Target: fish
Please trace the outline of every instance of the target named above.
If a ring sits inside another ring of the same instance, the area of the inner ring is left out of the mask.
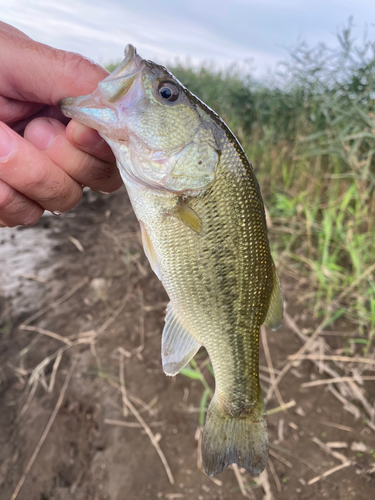
[[[160,280],[169,297],[161,343],[162,366],[167,375],[174,376],[184,368],[203,345],[207,351],[215,374],[215,391],[208,408],[202,439],[202,458],[206,475],[213,476],[234,462],[257,476],[266,468],[268,454],[268,437],[265,417],[266,413],[259,382],[259,334],[262,323],[276,330],[283,322],[283,297],[268,240],[265,211],[258,183],[250,163],[243,149],[224,121],[171,74],[165,67],[140,57],[132,44],[125,48],[125,58],[114,71],[98,84],[97,89],[91,95],[65,98],[60,103],[63,114],[97,130],[111,147],[135,213],[140,224],[143,247],[152,269]]]

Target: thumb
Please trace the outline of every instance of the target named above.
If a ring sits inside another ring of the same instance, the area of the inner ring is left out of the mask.
[[[63,97],[74,96],[91,93],[96,87],[98,82],[109,74],[106,70],[92,61],[78,54],[55,49],[46,45],[36,42],[18,30],[0,21],[0,91],[3,96],[21,101],[56,105]]]

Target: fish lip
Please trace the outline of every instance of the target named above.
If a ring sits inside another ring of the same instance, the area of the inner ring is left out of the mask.
[[[125,49],[125,58],[113,72],[104,79],[98,83],[98,86],[92,94],[81,96],[64,98],[60,100],[59,105],[63,114],[99,131],[104,133],[108,126],[112,126],[119,121],[118,112],[115,105],[116,101],[116,96],[119,92],[121,98],[128,94],[141,71],[144,65],[144,60],[138,55],[134,46],[128,44]],[[130,111],[135,103],[126,109]],[[125,91],[121,92],[121,88],[125,85]],[[123,105],[122,113],[125,109]],[[115,97],[114,101],[111,97]]]
[[[111,109],[102,102],[99,95],[94,95],[98,92],[96,90],[94,93],[89,95],[76,97],[77,98],[64,98],[59,103],[62,113],[67,117],[75,119],[81,123],[97,130],[102,131],[110,123],[117,119],[115,110]]]
[[[113,72],[108,75],[103,81],[107,81],[113,79],[121,77],[128,76],[132,73],[135,73],[134,68],[139,68],[140,64],[145,60],[139,56],[136,49],[133,45],[129,44],[124,48],[124,60],[115,68]]]
[[[116,102],[128,93],[142,70],[144,66],[144,60],[138,55],[134,46],[129,43],[126,47],[124,52],[125,56],[124,60],[116,67],[114,71],[101,81],[98,84],[98,89],[102,96],[110,103]]]
[[[64,98],[59,101],[59,105],[63,112],[68,112],[74,109],[97,108],[99,109],[103,107],[104,109],[104,105],[100,105],[97,101],[94,96],[95,91],[93,94],[85,95],[76,97],[72,97]]]

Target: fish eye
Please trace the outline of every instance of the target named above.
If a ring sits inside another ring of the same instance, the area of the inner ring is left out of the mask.
[[[173,83],[169,82],[163,82],[159,84],[158,91],[159,95],[165,100],[169,101],[170,102],[176,101],[179,96],[179,91],[178,89]]]

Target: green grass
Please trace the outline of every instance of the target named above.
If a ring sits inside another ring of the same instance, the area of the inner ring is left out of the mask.
[[[204,375],[198,366],[195,360],[192,359],[187,367],[183,368],[180,373],[185,376],[193,380],[200,380],[204,388],[204,391],[201,397],[199,409],[199,425],[203,426],[204,425],[206,410],[209,402],[213,396],[213,392],[210,387]],[[205,366],[213,377],[213,372],[211,364],[207,363]]]

